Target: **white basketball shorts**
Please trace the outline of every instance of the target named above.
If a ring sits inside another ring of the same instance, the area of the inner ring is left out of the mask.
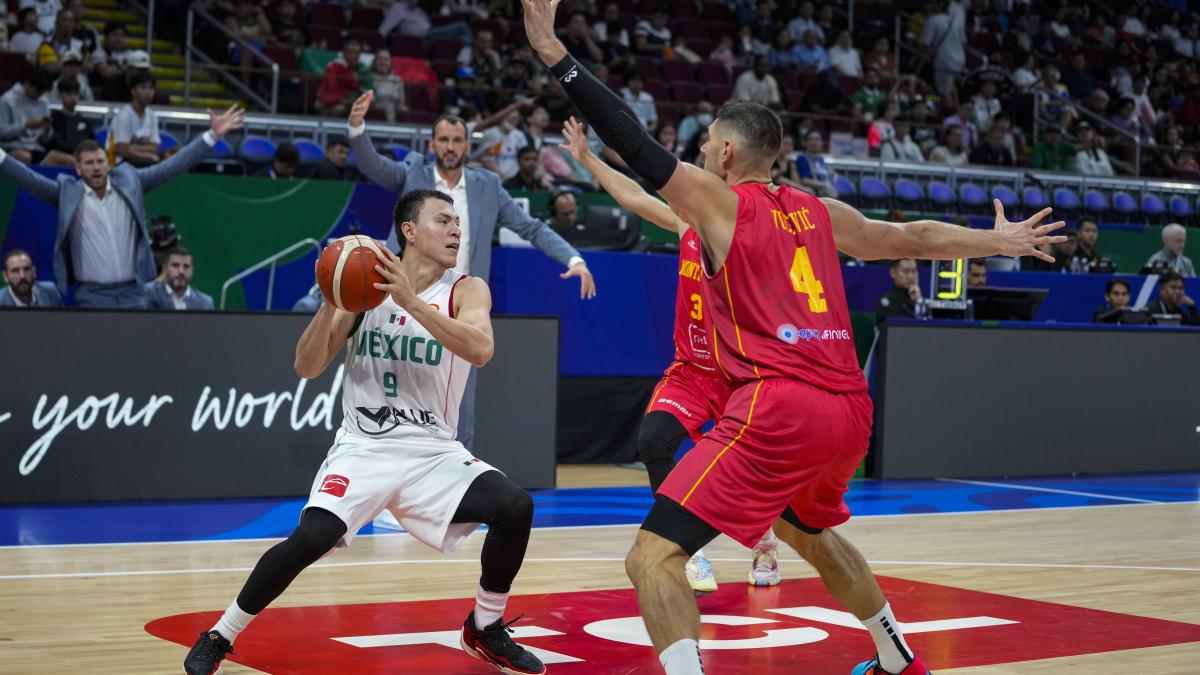
[[[370,439],[338,429],[332,448],[317,474],[305,508],[318,507],[336,514],[348,527],[338,547],[349,546],[358,530],[385,510],[390,512],[407,532],[430,547],[443,552],[453,551],[463,540],[479,527],[479,523],[450,523],[466,491],[476,477],[495,468],[476,458],[459,442],[433,438],[391,439]]]

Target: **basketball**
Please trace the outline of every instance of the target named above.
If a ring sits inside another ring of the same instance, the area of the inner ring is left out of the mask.
[[[366,236],[351,235],[337,240],[325,247],[318,260],[316,268],[317,283],[325,299],[339,309],[350,312],[365,312],[378,306],[386,296],[388,292],[374,288],[374,283],[386,283],[386,279],[375,269],[383,256],[378,242]]]

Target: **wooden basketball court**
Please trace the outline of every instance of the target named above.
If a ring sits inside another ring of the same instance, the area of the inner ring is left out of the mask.
[[[1007,626],[948,629],[911,636],[909,642],[938,673],[1050,673],[1069,668],[1088,673],[1200,673],[1200,505],[1195,491],[1172,503],[1117,496],[1102,505],[856,517],[840,530],[860,547],[877,573],[892,579],[885,587],[901,621],[930,621],[989,615]],[[26,674],[179,672],[186,647],[149,633],[147,623],[199,612],[218,613],[227,605],[270,540],[261,540],[69,545],[19,545],[0,548],[0,672]],[[446,558],[401,533],[359,537],[350,548],[316,563],[241,636],[223,673],[416,672],[405,663],[435,663],[443,673],[487,673],[495,670],[443,645],[396,646],[394,634],[404,633],[404,621],[421,621],[447,632],[460,626],[473,601],[482,536],[478,533]],[[542,635],[517,640],[573,659],[548,665],[551,673],[655,672],[651,649],[625,644],[593,623],[585,630],[571,623],[573,613],[617,618],[638,614],[626,593],[578,593],[630,588],[621,563],[636,531],[636,524],[537,528],[510,602],[509,616],[526,611],[522,625],[542,627]],[[872,653],[868,637],[821,615],[806,628],[767,607],[773,602],[795,605],[797,589],[806,588],[802,604],[835,609],[814,593],[813,572],[790,551],[782,553],[783,584],[777,589],[752,589],[745,583],[749,552],[723,537],[707,548],[722,590],[699,601],[703,613],[727,616],[746,611],[745,625],[705,625],[705,639],[753,641],[771,630],[788,627],[802,644],[710,650],[705,653],[713,673],[741,665],[749,672],[847,672]],[[565,488],[644,484],[643,474],[618,468],[563,467],[559,484]],[[331,625],[327,649],[370,656],[320,665],[326,642],[308,638],[289,646],[287,634],[315,630],[323,621]],[[210,615],[165,620],[150,628],[190,644],[197,632],[180,626],[211,626]],[[350,646],[336,637],[380,635],[378,647]],[[522,598],[542,594],[563,594],[565,611],[550,611],[553,601]],[[634,658],[620,664],[604,660],[618,645]],[[430,610],[448,603],[404,604],[457,598],[452,609]],[[1017,631],[999,656],[984,654]],[[239,665],[238,661],[279,665],[262,668]],[[940,596],[923,583],[949,588]]]

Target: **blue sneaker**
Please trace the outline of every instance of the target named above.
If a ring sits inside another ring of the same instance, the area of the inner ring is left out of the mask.
[[[890,673],[882,668],[879,664],[878,657],[872,659],[859,664],[852,670],[851,675],[932,675],[931,671],[926,667],[919,657],[914,656],[913,661],[908,664],[903,670],[898,673]]]
[[[702,553],[698,552],[686,562],[685,571],[688,583],[696,596],[702,596],[717,591],[717,585],[713,573],[711,563]]]

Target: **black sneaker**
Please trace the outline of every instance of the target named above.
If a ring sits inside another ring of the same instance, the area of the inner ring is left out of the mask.
[[[209,630],[201,633],[198,639],[186,657],[184,664],[184,671],[186,675],[214,675],[220,673],[221,663],[228,653],[233,653],[231,643],[215,630]]]
[[[508,634],[513,631],[508,627],[521,618],[519,617],[505,624],[499,619],[482,630],[475,629],[474,614],[473,610],[465,622],[461,633],[460,644],[466,652],[476,658],[492,664],[505,673],[525,675],[540,675],[546,672],[546,667],[541,661],[511,639]]]

